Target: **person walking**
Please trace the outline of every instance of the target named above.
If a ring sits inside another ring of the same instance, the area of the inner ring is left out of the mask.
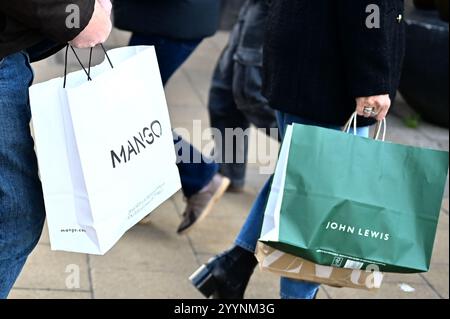
[[[114,5],[115,26],[120,29],[133,32],[129,45],[154,45],[157,54],[162,80],[165,85],[181,65],[187,60],[203,39],[214,34],[217,30],[220,16],[220,1],[212,0],[189,0],[185,1],[171,0],[160,1],[140,0],[115,0]],[[186,234],[212,211],[214,204],[223,196],[231,181],[219,173],[219,165],[212,160],[206,158],[195,148],[174,133],[174,142],[179,150],[177,161],[181,179],[183,192],[187,200],[187,206],[183,214],[183,219],[176,232],[181,235]],[[185,158],[184,152],[188,152],[189,156]]]
[[[263,45],[264,33],[268,11],[268,5],[266,0],[247,0],[242,6],[238,20],[234,27],[227,45],[223,51],[215,69],[210,90],[208,107],[210,116],[211,127],[221,132],[214,137],[216,147],[214,151],[215,158],[220,165],[220,172],[231,180],[231,184],[228,190],[232,192],[242,192],[245,185],[246,169],[248,160],[249,130],[251,123],[258,129],[262,129],[270,137],[275,129],[274,139],[278,139],[277,123],[274,110],[269,107],[267,99],[262,95],[262,79]]]
[[[278,0],[271,2],[265,37],[264,54],[264,95],[268,98],[270,106],[276,110],[281,136],[285,133],[287,125],[294,123],[311,125],[340,130],[355,109],[359,115],[357,134],[367,137],[372,124],[385,118],[395,97],[400,78],[405,46],[405,33],[403,17],[404,0],[342,0],[338,1]],[[238,299],[243,298],[247,285],[257,263],[254,253],[261,232],[265,207],[270,191],[270,179],[262,189],[252,208],[248,218],[231,249],[213,258],[189,277],[194,286],[207,297]],[[280,295],[282,299],[311,299],[316,297],[319,286],[313,283],[281,278]]]
[[[6,298],[20,273],[28,257],[38,242],[43,228],[45,213],[42,189],[38,174],[37,161],[29,125],[31,117],[28,90],[33,80],[33,74],[30,64],[30,56],[26,51],[38,46],[41,58],[60,49],[68,42],[79,48],[88,48],[104,42],[110,34],[112,26],[110,18],[112,4],[107,0],[23,0],[21,1],[0,1],[0,8],[0,299]],[[70,11],[75,5],[79,13],[79,25],[73,28],[66,24]],[[52,42],[53,46],[43,50],[42,43]]]

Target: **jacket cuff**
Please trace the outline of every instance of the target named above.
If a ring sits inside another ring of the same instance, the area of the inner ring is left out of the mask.
[[[366,88],[361,88],[361,90],[354,90],[351,94],[351,96],[355,98],[368,97],[383,95],[391,95],[392,93],[389,89],[380,86],[379,88],[375,87],[372,86],[369,90]]]
[[[355,98],[364,97],[376,96],[380,95],[391,94],[392,88],[388,81],[382,78],[367,78],[362,80],[359,82],[352,82],[350,88],[350,92],[351,97]]]

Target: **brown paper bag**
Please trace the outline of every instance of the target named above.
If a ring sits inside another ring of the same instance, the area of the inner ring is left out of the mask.
[[[257,249],[255,254],[261,270],[271,272],[289,278],[305,281],[318,283],[336,287],[344,287],[368,290],[376,290],[380,288],[383,280],[383,273],[377,271],[348,269],[317,265],[304,259],[287,254],[270,247],[262,243],[258,243]]]

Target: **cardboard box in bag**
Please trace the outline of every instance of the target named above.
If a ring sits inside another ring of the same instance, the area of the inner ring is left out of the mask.
[[[368,290],[376,290],[380,288],[383,280],[383,273],[371,270],[363,270],[339,268],[318,265],[301,258],[279,251],[260,242],[257,247],[255,255],[259,262],[259,266],[262,271],[267,271],[285,277],[293,279],[323,284],[335,287],[344,287]]]

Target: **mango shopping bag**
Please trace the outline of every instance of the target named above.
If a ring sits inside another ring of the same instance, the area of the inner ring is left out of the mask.
[[[127,47],[108,51],[114,68],[106,61],[88,72],[92,81],[87,81],[86,70],[69,74],[66,80],[67,86],[63,88],[64,78],[59,78],[32,86],[29,91],[38,160],[43,187],[50,238],[52,249],[91,254],[104,254],[117,242],[124,233],[180,189],[180,183],[168,111],[154,47]]]
[[[260,241],[276,249],[308,260],[317,264],[341,268],[362,269],[377,267],[381,272],[393,272],[408,273],[429,271],[430,262],[448,169],[448,153],[365,138],[323,128],[295,124],[288,128],[282,147],[265,213],[264,223]]]

